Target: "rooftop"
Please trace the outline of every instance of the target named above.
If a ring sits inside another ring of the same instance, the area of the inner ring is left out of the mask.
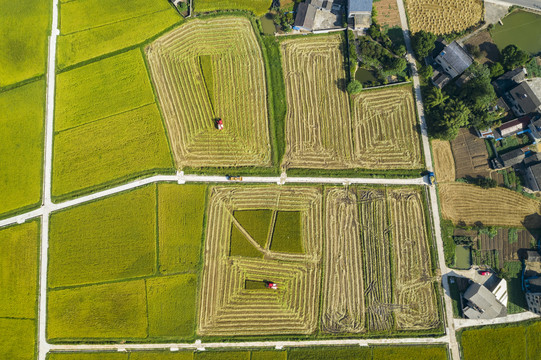
[[[459,74],[463,73],[473,62],[473,60],[461,46],[455,41],[454,41],[443,49],[438,56],[439,57]]]
[[[525,152],[521,149],[517,149],[506,153],[500,156],[503,162],[504,167],[508,167],[516,165],[520,163],[524,160],[525,156]]]
[[[525,114],[530,113],[535,111],[541,106],[541,102],[540,100],[530,85],[537,86],[537,81],[533,82],[529,81],[523,81],[509,92],[510,95],[513,99],[520,107]]]
[[[464,309],[464,313],[468,318],[479,319],[490,319],[498,317],[505,316],[507,313],[506,307],[499,302],[496,298],[496,296],[485,287],[477,283],[473,283],[464,294],[464,298],[472,304]]]
[[[372,10],[372,0],[348,0],[348,10],[349,14],[356,12],[369,12],[369,14]]]

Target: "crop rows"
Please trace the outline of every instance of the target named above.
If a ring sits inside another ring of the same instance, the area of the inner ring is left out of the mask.
[[[343,90],[345,75],[343,64],[343,55],[341,51],[341,37],[337,35],[331,36],[286,40],[281,42],[281,47],[287,98],[286,133],[286,153],[284,157],[284,167],[314,168],[347,168],[350,162],[353,151],[353,141],[351,133],[351,121],[347,93]]]
[[[360,227],[356,193],[340,188],[334,188],[326,193],[326,234],[327,242],[325,248],[325,277],[323,285],[323,309],[321,319],[323,331],[333,333],[349,333],[360,332],[364,330],[364,299],[362,246],[360,236]]]
[[[218,166],[222,167],[245,166],[270,166],[270,144],[268,128],[265,77],[265,70],[260,48],[249,20],[243,18],[221,17],[208,20],[194,20],[170,32],[158,39],[146,48],[151,73],[163,113],[177,167],[192,166]],[[200,64],[200,56],[210,56],[212,65],[213,89],[207,90],[204,77]],[[221,131],[215,130],[215,118],[222,118],[225,128]]]
[[[422,195],[417,191],[413,190],[394,190],[389,192],[389,209],[391,220],[391,231],[393,243],[394,285],[396,308],[394,312],[397,330],[416,330],[436,328],[439,324],[437,304],[434,291],[431,270],[431,261]]]
[[[322,242],[322,198],[320,188],[291,188],[263,187],[255,189],[243,187],[217,187],[212,189],[207,215],[206,244],[200,299],[199,335],[270,335],[290,333],[301,334],[313,333],[317,325],[319,304],[320,278],[320,266]],[[282,211],[302,211],[302,235],[304,254],[291,254],[267,252],[264,259],[236,257],[229,257],[230,239],[230,232],[234,210],[254,210],[267,209]],[[261,281],[269,280],[278,283],[279,290],[245,290],[245,280]]]
[[[364,91],[353,97],[353,111],[355,142],[355,163],[359,166],[365,168],[381,168],[385,169],[394,168],[422,168],[421,152],[414,101],[410,85],[403,87],[394,87],[370,91]]]
[[[392,280],[390,258],[391,249],[389,237],[389,230],[387,220],[387,211],[385,195],[382,191],[374,190],[358,190],[359,211],[361,226],[361,239],[364,255],[365,268],[364,277],[364,283],[367,312],[367,323],[369,330],[382,331],[391,329],[393,325],[392,312],[393,308],[392,299]]]
[[[410,28],[413,33],[423,30],[438,34],[445,34],[462,31],[476,24],[483,19],[483,5],[481,0],[406,0],[406,9],[407,9]]]

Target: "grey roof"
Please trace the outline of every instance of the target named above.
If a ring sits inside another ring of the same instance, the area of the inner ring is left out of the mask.
[[[511,151],[500,156],[503,162],[503,165],[506,167],[512,166],[518,164],[523,161],[525,157],[525,153],[521,149],[518,149]]]
[[[537,191],[541,190],[541,163],[539,163],[528,167],[527,170],[533,178],[535,180],[536,184],[530,184],[533,189],[531,190]]]
[[[526,75],[523,68],[520,67],[513,70],[507,72],[493,81],[492,83],[498,95],[501,95],[507,92],[515,86],[524,80]]]
[[[466,291],[464,294],[464,298],[469,302],[469,306],[464,309],[464,314],[470,318],[491,319],[497,317],[505,316],[507,313],[506,308],[496,298],[496,296],[485,287],[477,283],[473,283]]]
[[[513,70],[511,70],[505,73],[496,79],[497,80],[511,80],[517,83],[522,82],[525,78],[525,73],[524,68],[520,67]]]
[[[529,290],[529,292],[533,293],[537,293],[541,292],[541,277],[537,277],[535,278],[526,279],[528,280]]]
[[[463,73],[473,62],[473,60],[461,46],[454,40],[452,43],[445,47],[443,51],[438,55],[451,67],[459,74]]]
[[[526,260],[532,262],[541,262],[541,255],[536,251],[532,250],[528,250],[526,253]]]
[[[526,165],[531,165],[541,162],[541,153],[535,153],[525,158],[524,163]],[[541,178],[540,179],[541,181]]]
[[[311,31],[312,30],[317,9],[312,5],[307,2],[304,2],[299,5],[297,9],[297,13],[294,24],[294,27],[301,27]]]
[[[529,85],[528,81],[523,81],[509,92],[510,96],[515,100],[525,114],[533,112],[537,110],[537,108],[541,106],[541,102]]]
[[[371,12],[372,10],[372,0],[348,0],[348,13],[350,14],[353,12]]]
[[[437,87],[441,89],[442,88],[451,80],[451,77],[443,71],[443,69],[438,64],[438,68],[434,70],[432,81],[433,84]]]

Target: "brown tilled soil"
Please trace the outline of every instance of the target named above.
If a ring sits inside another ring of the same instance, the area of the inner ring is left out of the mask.
[[[377,19],[382,26],[387,26],[390,28],[396,26],[400,26],[401,24],[396,0],[380,0],[373,3],[373,4],[378,14]]]
[[[461,129],[456,139],[451,142],[451,146],[455,163],[456,178],[473,177],[481,176],[486,177],[490,176],[490,170],[488,160],[488,152],[487,152],[484,140],[474,134],[473,130],[465,129]]]
[[[480,32],[466,41],[464,45],[468,44],[475,45],[479,46],[482,55],[479,59],[475,59],[482,64],[489,62],[496,62],[499,60],[500,54],[498,49],[496,45],[493,41],[489,32],[486,30]]]
[[[519,260],[519,256],[518,251],[521,249],[529,249],[531,246],[531,242],[536,240],[528,230],[517,230],[518,240],[511,245],[508,240],[508,228],[503,229],[498,229],[498,235],[491,239],[485,234],[479,235],[480,245],[480,250],[498,250],[499,262],[500,266],[503,266],[504,261],[514,261]]]
[[[455,180],[456,176],[455,168],[455,164],[451,147],[450,143],[447,141],[438,140],[434,140],[431,142],[434,159],[435,172],[438,182],[451,182]]]

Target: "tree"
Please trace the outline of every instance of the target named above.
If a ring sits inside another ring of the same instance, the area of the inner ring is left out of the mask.
[[[435,47],[435,42],[437,38],[435,34],[422,30],[414,34],[412,38],[412,46],[418,60],[421,60],[428,56],[428,55]]]
[[[403,45],[399,45],[394,48],[394,53],[399,56],[405,56],[406,54],[406,47]]]
[[[419,75],[427,81],[433,76],[433,67],[430,65],[422,65],[419,69],[418,71]]]
[[[384,70],[390,72],[400,73],[404,71],[407,65],[407,63],[405,59],[392,56],[386,56],[383,61],[382,63],[383,67]]]
[[[425,102],[424,102],[428,109],[434,108],[442,104],[449,98],[442,90],[437,87],[433,86],[434,87],[430,87],[425,98]]]
[[[519,66],[526,64],[530,58],[530,56],[526,51],[520,50],[516,45],[510,44],[503,49],[501,53],[502,57],[502,63],[506,70],[511,70]]]
[[[478,45],[470,44],[466,44],[466,49],[473,57],[477,59],[481,57],[481,53],[480,49]]]
[[[482,188],[486,189],[493,188],[497,186],[497,182],[493,179],[484,177],[480,177],[476,179],[476,184]]]
[[[495,63],[493,63],[490,67],[490,74],[491,78],[495,78],[500,76],[504,74],[504,69],[501,63],[497,62]]]
[[[469,109],[462,101],[455,99],[451,99],[442,106],[438,106],[439,114],[433,114],[434,123],[432,131],[435,138],[436,137],[445,140],[451,140],[455,139],[460,128],[467,126],[470,113]]]
[[[349,83],[347,86],[347,92],[350,94],[354,94],[359,93],[362,89],[363,88],[361,82],[358,81],[358,80],[354,80],[350,82]]]

